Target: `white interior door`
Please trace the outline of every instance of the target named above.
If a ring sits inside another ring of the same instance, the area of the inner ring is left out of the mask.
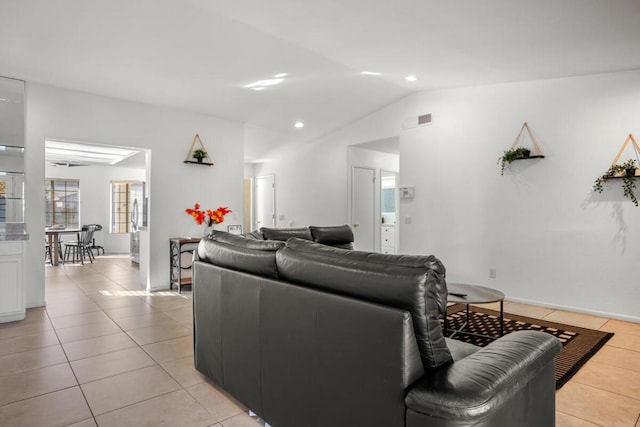
[[[352,180],[351,203],[352,222],[351,223],[354,235],[354,245],[355,249],[366,251],[375,251],[375,228],[377,224],[375,220],[375,170],[371,168],[367,168],[354,166],[352,169]]]
[[[274,175],[255,177],[254,205],[255,209],[254,224],[254,229],[258,229],[261,227],[275,227],[275,180]]]

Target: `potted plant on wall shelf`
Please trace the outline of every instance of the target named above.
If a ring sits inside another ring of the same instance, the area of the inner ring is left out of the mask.
[[[498,160],[498,162],[501,166],[501,175],[504,175],[505,166],[513,162],[514,160],[526,158],[530,157],[531,150],[523,147],[519,147],[515,148],[512,148],[504,152],[504,153]]]
[[[622,178],[622,184],[624,196],[628,198],[633,202],[635,206],[640,206],[634,192],[636,185],[635,181],[637,168],[635,159],[630,159],[621,164],[614,164],[600,177],[596,179],[593,186],[593,190],[599,193],[602,193],[604,189],[604,182],[609,179],[614,178]]]
[[[204,158],[208,157],[208,156],[207,152],[203,149],[197,149],[192,152],[192,157],[195,158],[198,163],[202,163]]]

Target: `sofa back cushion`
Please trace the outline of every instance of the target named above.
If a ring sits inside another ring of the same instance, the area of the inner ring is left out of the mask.
[[[284,280],[406,310],[411,314],[415,333],[423,364],[426,369],[433,368],[452,361],[451,355],[445,342],[439,319],[442,296],[438,293],[444,291],[444,303],[446,307],[446,284],[444,280],[445,268],[438,259],[432,256],[392,255],[345,250],[297,239],[289,239],[285,247],[276,253],[276,260],[279,277]]]
[[[197,252],[198,258],[203,261],[222,267],[259,275],[265,277],[278,279],[278,272],[275,259],[276,251],[285,246],[284,242],[280,241],[258,240],[244,237],[225,232],[213,230],[210,235],[200,241]]]
[[[285,241],[293,237],[308,240],[313,240],[311,233],[308,227],[288,228],[273,228],[261,227],[260,230],[266,240],[272,240]]]
[[[326,245],[348,249],[352,249],[353,247],[354,236],[351,228],[347,225],[342,225],[340,226],[310,226],[309,228],[314,242]]]
[[[239,235],[241,236],[249,239],[260,240],[264,240],[264,237],[261,231],[259,230],[253,230],[253,231]]]

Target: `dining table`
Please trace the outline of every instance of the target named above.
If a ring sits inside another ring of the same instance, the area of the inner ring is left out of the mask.
[[[77,241],[80,241],[80,234],[82,230],[79,228],[69,228],[47,227],[45,229],[45,233],[52,251],[51,258],[53,267],[59,265],[60,259],[60,234],[76,234]]]

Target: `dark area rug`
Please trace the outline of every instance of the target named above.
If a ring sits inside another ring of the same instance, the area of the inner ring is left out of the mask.
[[[613,333],[599,331],[506,313],[504,313],[504,335],[519,330],[536,330],[552,334],[562,342],[563,348],[556,359],[555,373],[556,389],[560,388],[612,337]],[[499,311],[470,306],[470,323],[466,326],[465,331],[488,336],[499,336]],[[466,319],[464,305],[456,304],[447,308],[448,328],[457,330],[463,325]],[[458,333],[452,338],[484,347],[494,340],[493,339]],[[451,335],[451,331],[446,331],[446,336]]]

